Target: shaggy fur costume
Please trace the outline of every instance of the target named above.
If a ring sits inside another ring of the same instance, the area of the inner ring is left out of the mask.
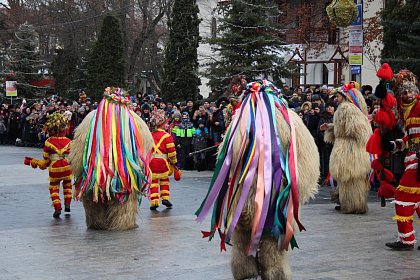
[[[337,181],[338,187],[338,201],[341,206],[341,211],[345,213],[362,214],[368,211],[367,200],[369,185],[367,176],[370,170],[370,159],[369,155],[366,151],[366,144],[372,132],[367,116],[367,107],[363,97],[358,90],[353,89],[361,109],[356,106],[345,98],[338,107],[333,119],[333,126],[327,130],[324,136],[325,142],[334,144],[330,158],[330,175]]]
[[[256,187],[256,178],[254,178],[254,182],[250,192],[239,222],[235,230],[231,241],[233,246],[231,265],[232,272],[235,279],[245,279],[257,277],[259,275],[266,280],[291,279],[291,271],[288,258],[289,251],[279,250],[277,240],[273,237],[267,236],[263,236],[261,240],[259,252],[256,257],[246,255],[246,248],[250,240],[254,210],[254,202]],[[298,167],[298,180],[299,202],[302,204],[306,202],[317,193],[318,189],[319,169],[319,156],[316,145],[310,133],[300,118],[293,111],[289,110],[289,115],[295,126],[296,130],[297,157]],[[287,132],[281,135],[281,143],[285,151],[289,143],[290,135],[286,122],[278,110],[276,113],[276,123],[279,131]],[[240,149],[239,145],[241,136],[239,132],[234,139],[234,154]],[[234,157],[232,165],[235,165],[236,160]],[[284,180],[282,186],[284,188],[286,182]]]
[[[97,202],[93,202],[91,195],[84,194],[82,199],[85,210],[87,227],[91,229],[108,230],[127,230],[137,227],[136,222],[136,217],[138,210],[138,206],[137,195],[133,192],[126,203],[120,204],[113,196],[110,201],[105,200],[104,203]],[[69,157],[73,171],[75,177],[79,177],[82,172],[82,161],[85,143],[90,122],[91,122],[95,112],[93,111],[88,114],[80,125],[76,129],[72,148]],[[132,114],[139,126],[140,134],[142,135],[143,145],[146,151],[152,150],[153,145],[153,140],[150,132],[146,124],[142,121],[140,117],[135,114]]]

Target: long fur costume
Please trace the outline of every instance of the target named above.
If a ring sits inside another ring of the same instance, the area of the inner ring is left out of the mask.
[[[138,204],[137,195],[133,192],[130,196],[127,202],[121,205],[113,196],[110,200],[105,200],[104,203],[97,202],[93,202],[91,195],[83,195],[82,200],[85,211],[87,227],[91,229],[108,230],[126,230],[134,228],[137,226],[135,222],[138,211]],[[82,161],[85,143],[90,123],[94,115],[94,110],[88,114],[77,128],[75,132],[72,149],[69,156],[74,176],[79,177],[82,172]],[[142,136],[144,149],[147,151],[151,150],[153,146],[153,140],[150,132],[146,124],[142,121],[140,117],[133,113],[133,116],[138,124],[140,129],[140,133]]]
[[[372,132],[367,116],[367,106],[362,95],[358,90],[354,90],[356,97],[361,109],[358,108],[346,98],[343,101],[338,107],[333,119],[333,127],[328,129],[324,136],[325,142],[334,144],[330,158],[330,162],[329,167],[331,176],[337,181],[338,187],[338,201],[341,206],[341,211],[345,213],[362,214],[368,211],[367,198],[369,185],[367,176],[370,170],[370,159],[369,155],[366,151],[366,144]]]
[[[256,188],[252,187],[240,219],[232,238],[232,243],[233,247],[232,251],[231,266],[232,272],[235,279],[244,279],[256,277],[261,274],[262,279],[272,280],[277,279],[291,279],[291,271],[289,263],[289,251],[279,250],[277,241],[274,237],[266,236],[261,237],[260,250],[256,258],[245,254],[250,239],[254,209],[254,200]],[[315,143],[310,133],[298,115],[292,111],[288,109],[289,115],[295,126],[296,130],[296,139],[297,149],[299,202],[303,204],[316,194],[318,190],[319,168],[319,154]],[[280,135],[280,139],[284,150],[289,145],[290,133],[288,133],[287,124],[279,111],[276,111],[276,121],[279,131],[286,132]],[[235,155],[239,148],[239,141],[242,136],[238,133],[235,137],[233,147]],[[256,177],[254,179],[253,187],[256,184]],[[284,180],[281,188],[284,188],[285,182]],[[235,157],[232,164],[235,165]]]

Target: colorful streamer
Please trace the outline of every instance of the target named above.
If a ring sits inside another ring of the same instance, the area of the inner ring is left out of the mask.
[[[102,203],[107,199],[110,200],[112,196],[116,198],[119,203],[124,204],[128,199],[130,194],[134,192],[138,194],[139,202],[149,181],[149,173],[148,163],[150,160],[150,151],[145,151],[143,145],[142,137],[139,130],[139,125],[135,117],[133,117],[135,113],[128,107],[130,100],[128,94],[119,88],[108,87],[105,91],[104,96],[92,118],[86,138],[83,157],[83,175],[76,179],[76,199],[80,199],[84,193],[92,193],[93,201],[98,202],[99,198]]]
[[[227,131],[220,151],[211,185],[205,198],[197,212],[197,222],[202,222],[213,206],[210,232],[203,231],[203,237],[213,238],[216,231],[221,235],[221,250],[225,250],[225,243],[229,243],[249,195],[251,188],[256,188],[254,200],[254,219],[252,223],[251,239],[246,254],[255,256],[262,236],[268,234],[276,237],[281,249],[288,250],[289,244],[293,248],[298,246],[294,237],[293,222],[297,223],[300,230],[305,229],[298,219],[299,203],[299,196],[297,186],[298,177],[297,173],[296,144],[295,127],[289,116],[287,105],[279,96],[280,91],[270,82],[266,80],[252,82],[248,84],[243,101]],[[291,136],[288,148],[284,151],[279,137],[283,132],[278,130],[276,122],[276,114],[278,110],[288,125],[288,132]],[[233,138],[241,136],[240,143],[233,155]],[[283,187],[282,182],[288,182]],[[256,177],[256,184],[252,183]]]

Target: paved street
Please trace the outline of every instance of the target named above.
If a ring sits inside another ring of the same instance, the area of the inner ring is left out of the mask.
[[[86,229],[82,204],[76,201],[72,202],[72,215],[58,220],[53,219],[48,189],[48,172],[34,169],[23,165],[24,156],[42,157],[42,149],[0,146],[0,279],[184,279],[231,279],[229,264],[230,251],[220,254],[218,237],[210,243],[201,238],[200,230],[208,230],[209,221],[200,225],[195,223],[193,214],[204,197],[211,178],[211,172],[185,172],[182,182],[172,182],[172,200],[175,208],[169,210],[159,209],[159,212],[150,212],[147,199],[143,200],[137,222],[140,228],[124,232],[105,232]],[[345,215],[336,213],[333,204],[328,203],[328,188],[324,187],[316,199],[303,208],[302,220],[307,230],[296,237],[300,248],[291,253],[292,279],[420,279],[420,251],[394,252],[387,249],[383,244],[396,239],[396,225],[391,219],[394,213],[393,206],[389,204],[381,209],[379,201],[372,192],[369,204],[369,213],[365,215]],[[420,239],[420,225],[416,224],[417,236]]]

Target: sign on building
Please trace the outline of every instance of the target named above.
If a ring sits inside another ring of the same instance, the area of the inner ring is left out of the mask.
[[[349,29],[349,65],[363,65],[363,31],[362,27],[363,19],[363,13],[362,4],[358,4],[358,16],[355,22],[352,23]]]
[[[17,95],[16,81],[6,81],[6,96],[9,97],[16,97]]]

